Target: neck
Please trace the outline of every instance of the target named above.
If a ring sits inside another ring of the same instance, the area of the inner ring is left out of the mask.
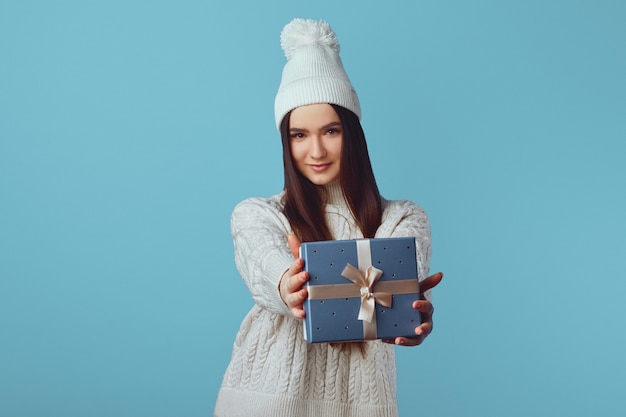
[[[327,193],[327,199],[326,203],[333,205],[341,205],[346,204],[346,200],[345,200],[341,186],[338,179],[324,186]]]

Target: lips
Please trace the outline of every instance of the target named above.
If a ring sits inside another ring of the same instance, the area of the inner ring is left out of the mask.
[[[328,169],[331,165],[331,163],[327,163],[323,164],[309,164],[310,169],[317,173],[323,172]]]

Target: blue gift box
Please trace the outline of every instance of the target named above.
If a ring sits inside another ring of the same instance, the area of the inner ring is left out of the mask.
[[[310,294],[304,305],[306,316],[304,323],[305,338],[309,343],[355,341],[390,338],[400,336],[415,337],[415,329],[421,322],[420,312],[412,308],[412,304],[419,296],[417,264],[414,238],[385,238],[307,242],[301,244],[300,253],[305,262],[305,269],[310,274],[306,286]]]

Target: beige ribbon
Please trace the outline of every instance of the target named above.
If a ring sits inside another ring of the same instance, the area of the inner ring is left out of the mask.
[[[312,285],[308,286],[309,299],[328,299],[360,297],[361,303],[358,318],[363,324],[364,341],[377,339],[377,333],[375,307],[376,303],[389,308],[392,306],[392,294],[406,294],[419,292],[418,279],[411,279],[392,281],[378,281],[383,274],[383,271],[372,266],[369,239],[358,239],[357,244],[357,257],[359,268],[347,264],[341,275],[354,283],[352,284],[342,284]]]
[[[342,272],[342,276],[355,283],[359,288],[361,300],[361,304],[358,317],[359,320],[364,320],[371,323],[375,315],[375,302],[390,308],[392,305],[392,294],[385,292],[377,292],[373,291],[373,287],[378,280],[382,276],[383,271],[370,265],[367,269],[365,273],[348,263]]]

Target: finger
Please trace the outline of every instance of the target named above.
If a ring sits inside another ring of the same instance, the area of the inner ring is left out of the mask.
[[[297,259],[284,273],[280,280],[279,287],[280,296],[284,303],[291,307],[289,296],[293,293],[300,290],[308,279],[308,272],[304,271],[301,271],[300,264]]]
[[[428,321],[423,323],[417,327],[416,326],[415,333],[416,335],[424,338],[429,335],[432,331],[433,325],[432,327],[432,322]]]
[[[414,309],[426,314],[430,316],[434,313],[434,306],[429,301],[423,300],[417,300],[413,302],[412,306]]]
[[[288,278],[288,289],[292,292],[291,288],[292,288],[290,284],[293,282],[293,278],[295,277],[302,272],[304,262],[302,259],[298,258],[289,266],[286,273]]]
[[[287,238],[290,250],[292,254],[296,259],[300,257],[299,252],[300,245],[301,243],[297,236],[296,235],[292,233],[287,236]]]
[[[304,285],[308,279],[308,274],[306,271],[302,271],[288,278],[287,283],[287,289],[290,294],[295,293],[303,289]]]
[[[297,318],[304,318],[305,314],[304,313],[304,302],[308,295],[307,289],[303,289],[293,293],[288,296],[287,304],[292,312],[293,315]]]
[[[428,335],[432,330],[433,323],[432,318],[434,313],[434,309],[433,305],[429,302],[424,300],[418,300],[413,303],[413,308],[421,312],[421,324],[416,329],[416,334],[419,335],[423,334]]]
[[[418,300],[413,303],[413,308],[419,311],[422,315],[422,322],[419,326],[415,328],[415,334],[424,338],[429,335],[432,331],[433,325],[432,319],[434,311],[433,305],[428,301],[422,300]]]
[[[392,339],[393,344],[401,346],[416,346],[422,343],[424,339],[424,336],[420,336],[416,337],[397,337],[394,339]]]
[[[303,303],[308,296],[308,292],[304,285],[308,278],[308,274],[305,272],[300,272],[300,273],[290,277],[287,279],[286,288],[286,293],[284,299],[288,306],[292,307]]]
[[[419,285],[420,285],[420,290],[422,293],[437,286],[441,281],[443,277],[443,273],[442,272],[438,272],[438,273],[432,275],[421,281]]]
[[[298,319],[303,319],[306,317],[306,313],[304,309],[299,307],[296,307],[291,310],[294,317]]]

